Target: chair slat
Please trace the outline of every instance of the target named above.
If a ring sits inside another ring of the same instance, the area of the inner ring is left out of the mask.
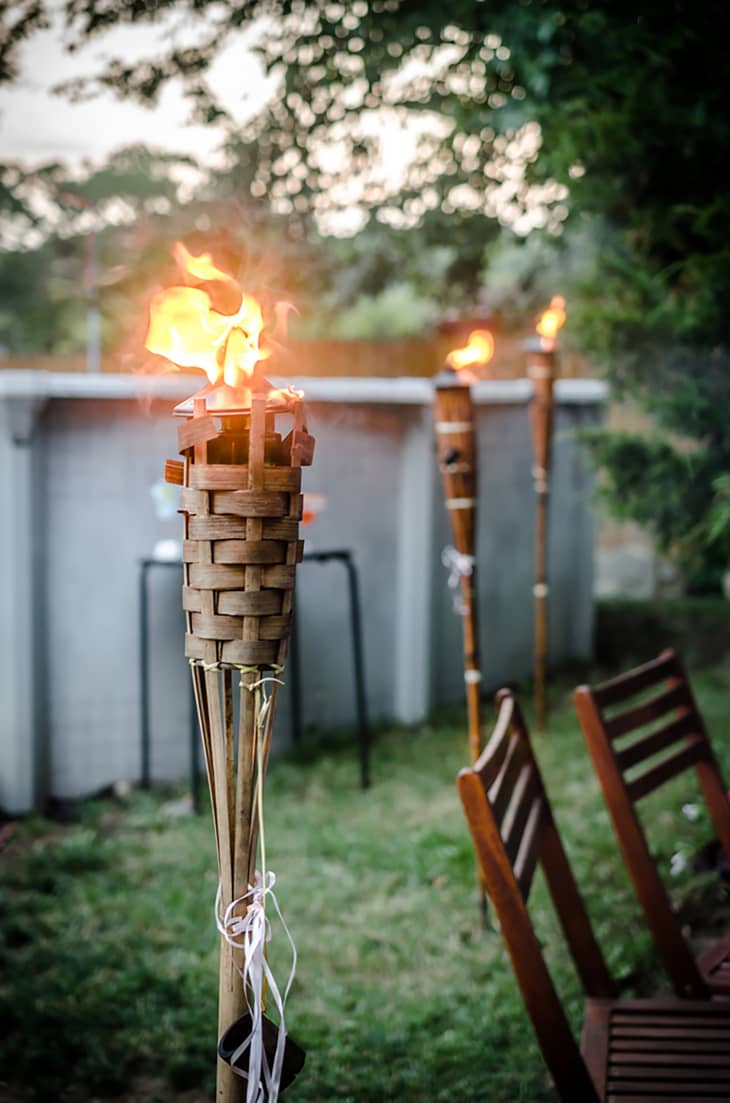
[[[657,658],[592,688],[593,697],[602,709],[628,699],[647,689],[677,674],[675,655],[671,654],[663,654]]]
[[[700,1039],[694,1033],[691,1038],[687,1038],[686,1033],[680,1030],[670,1032],[666,1030],[660,1033],[663,1038],[670,1038],[672,1051],[679,1053],[695,1054],[702,1053],[715,1053],[727,1056],[728,1044],[727,1032],[716,1032],[716,1037],[708,1039],[704,1034]],[[647,1038],[646,1033],[640,1030],[628,1031],[621,1031],[615,1030],[612,1035],[611,1046],[611,1053],[646,1053],[650,1039],[657,1036],[657,1032],[649,1033]]]
[[[514,787],[512,798],[501,827],[501,832],[508,857],[513,864],[519,851],[522,837],[535,797],[539,795],[539,788],[537,774],[533,764],[528,762],[522,769]]]
[[[626,734],[654,721],[659,719],[667,713],[682,707],[689,707],[690,701],[685,685],[679,684],[656,696],[610,718],[603,720],[607,736],[613,741]]]
[[[627,784],[627,790],[632,801],[636,802],[646,796],[659,786],[698,762],[702,758],[704,751],[704,744],[700,737],[694,737],[690,742]]]
[[[545,812],[545,803],[543,797],[538,795],[531,806],[521,844],[514,866],[514,871],[523,899],[527,900],[540,851],[540,844]]]
[[[612,1065],[628,1067],[650,1066],[655,1067],[659,1064],[668,1071],[670,1069],[695,1071],[699,1067],[723,1070],[726,1076],[730,1076],[730,1056],[727,1052],[719,1054],[711,1054],[680,1052],[673,1047],[662,1046],[652,1050],[648,1047],[642,1052],[623,1053],[612,1050],[610,1060]]]
[[[730,1086],[727,1081],[705,1082],[706,1077],[703,1072],[701,1088],[697,1088],[693,1083],[697,1079],[696,1075],[683,1083],[666,1076],[659,1077],[655,1075],[645,1078],[637,1076],[625,1079],[611,1072],[608,1083],[609,1099],[615,1099],[624,1103],[626,1093],[644,1092],[642,1103],[686,1103],[697,1100],[704,1102],[714,1100],[722,1100],[727,1103]]]
[[[690,711],[686,714],[641,738],[616,753],[616,762],[621,770],[625,771],[670,746],[681,738],[697,735],[696,719]]]
[[[511,726],[513,711],[511,698],[506,704],[505,708],[500,710],[497,723],[491,737],[474,766],[474,770],[479,776],[487,792],[498,776],[503,766],[511,744]]]
[[[622,1089],[621,1094],[617,1095],[613,1091],[605,1096],[605,1103],[672,1103],[672,1099],[676,1103],[708,1103],[708,1100],[723,1100],[727,1103],[723,1096],[724,1088],[720,1088],[716,1093],[708,1096],[705,1092],[700,1095],[687,1095],[683,1092],[678,1098],[676,1092],[667,1099],[662,1095],[657,1095],[654,1091],[647,1092],[645,1087],[637,1090],[643,1093],[637,1096],[633,1092],[629,1095]],[[660,1084],[658,1090],[663,1090]]]
[[[528,753],[523,740],[518,735],[514,735],[504,767],[488,794],[495,818],[500,825],[510,803],[513,793],[514,787],[522,769],[529,761]]]
[[[701,1042],[708,1045],[722,1044],[726,1046],[728,1037],[726,1030],[721,1030],[711,1026],[705,1027],[699,1034],[694,1028],[688,1033],[689,1027],[687,1022],[678,1020],[671,1029],[657,1025],[649,1026],[632,1026],[616,1027],[611,1036],[622,1043],[626,1039],[636,1039],[637,1043],[643,1046],[650,1040],[654,1038],[671,1038],[673,1043],[681,1039],[692,1039],[686,1043],[693,1047],[697,1047]]]

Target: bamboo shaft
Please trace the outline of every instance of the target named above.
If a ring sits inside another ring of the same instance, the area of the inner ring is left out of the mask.
[[[233,836],[232,809],[229,803],[228,786],[226,775],[226,750],[224,721],[222,711],[218,671],[205,671],[205,679],[211,740],[211,759],[213,766],[213,781],[215,792],[218,832],[220,841],[219,867],[222,897],[225,906],[232,900],[233,880],[233,868],[232,845]]]
[[[243,1015],[246,1010],[245,994],[239,973],[239,953],[234,951],[227,941],[221,936],[220,945],[219,991],[218,1010],[218,1037],[220,1038],[232,1023]],[[246,1095],[246,1082],[234,1073],[230,1065],[218,1056],[216,1078],[216,1103],[244,1103]]]
[[[218,804],[218,831],[220,838],[219,869],[221,888],[221,903],[223,912],[240,894],[236,875],[235,856],[241,826],[238,817],[233,764],[235,751],[232,685],[232,672],[228,670],[221,671],[205,671],[205,679],[212,746],[213,788]],[[218,1037],[246,1010],[245,995],[240,977],[241,953],[230,945],[224,936],[220,937],[218,1021]],[[229,1064],[217,1058],[216,1103],[244,1103],[246,1083],[233,1073]]]
[[[443,490],[455,547],[459,553],[472,557],[471,574],[462,574],[460,578],[460,594],[463,606],[462,625],[469,758],[473,764],[481,752],[481,699],[479,637],[477,606],[476,569],[474,565],[477,486],[477,460],[473,405],[469,387],[455,384],[436,388],[434,406],[438,458]],[[486,895],[478,863],[475,871],[479,912],[484,926],[486,917]]]
[[[537,731],[544,733],[547,727],[548,713],[546,691],[547,657],[548,643],[547,538],[548,498],[547,492],[537,493],[536,516],[535,606],[535,629],[534,682],[536,726]]]
[[[249,687],[261,676],[258,672],[242,671],[241,678],[238,748],[238,773],[235,797],[232,801],[231,842],[231,900],[237,899],[246,893],[255,870],[254,811],[252,806],[255,783],[256,725],[255,695]],[[221,944],[219,998],[219,1037],[245,1010],[245,994],[240,975],[240,952],[234,952],[223,938]],[[252,404],[249,435],[249,488],[254,490],[263,488],[264,451],[266,427],[266,398],[264,394],[255,394]],[[229,1065],[218,1059],[217,1103],[241,1103],[245,1095],[245,1081],[233,1074]],[[245,569],[245,590],[253,593],[261,587],[261,566],[249,565]],[[263,521],[252,517],[246,521],[246,540],[260,542],[263,534]],[[251,616],[243,618],[243,639],[258,640],[259,626],[258,617]],[[227,761],[229,785],[234,786],[234,753],[232,745]]]
[[[537,732],[545,732],[548,720],[548,711],[546,687],[548,654],[547,557],[548,489],[550,476],[554,406],[555,355],[554,348],[541,345],[536,349],[532,349],[528,363],[528,374],[532,381],[534,393],[530,408],[534,461],[533,476],[535,481],[536,509],[535,584],[534,589],[535,615],[534,660],[534,700]]]
[[[245,892],[254,872],[252,860],[252,845],[254,814],[253,802],[255,783],[255,762],[256,758],[255,731],[255,699],[253,691],[249,688],[257,678],[254,673],[242,673],[241,677],[238,778],[236,820],[237,828],[235,859],[236,883],[236,891],[238,895]]]
[[[479,756],[481,749],[481,694],[478,619],[476,596],[476,568],[472,568],[472,575],[463,575],[460,581],[461,594],[465,610],[462,621],[465,681],[465,690],[467,706],[468,736],[470,761],[475,762]]]

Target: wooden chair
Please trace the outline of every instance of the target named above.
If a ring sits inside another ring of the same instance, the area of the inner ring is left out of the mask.
[[[668,1103],[730,1100],[730,1004],[672,999],[616,999],[614,985],[594,935],[551,813],[551,809],[518,704],[509,690],[498,694],[498,721],[487,747],[473,766],[460,772],[457,783],[487,891],[492,900],[522,995],[560,1099],[565,1103]],[[586,994],[582,1047],[577,1045],[549,973],[526,906],[535,867],[540,861],[558,917]]]
[[[594,687],[579,686],[574,694],[577,712],[626,863],[658,950],[677,995],[698,998],[730,994],[730,932],[696,959],[683,934],[653,860],[635,804],[662,784],[693,766],[696,771],[718,839],[730,857],[730,804],[708,736],[681,661],[673,651],[665,650],[654,660]]]

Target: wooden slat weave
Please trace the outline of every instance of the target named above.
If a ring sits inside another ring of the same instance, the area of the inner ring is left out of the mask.
[[[189,615],[189,628],[185,642],[186,657],[210,662],[215,649],[215,662],[257,666],[275,665],[279,662],[291,631],[291,603],[287,596],[293,590],[296,564],[301,558],[304,544],[298,539],[301,510],[301,471],[295,468],[263,466],[263,489],[249,489],[249,467],[242,465],[192,463],[189,470],[189,485],[181,492],[181,510],[187,518],[187,537],[183,545],[183,560],[187,567],[187,583],[183,590],[183,606]],[[248,587],[248,571],[256,568],[258,588]],[[256,539],[250,537],[251,518],[256,520]]]

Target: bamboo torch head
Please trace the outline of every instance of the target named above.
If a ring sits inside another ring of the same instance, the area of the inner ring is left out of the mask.
[[[477,492],[476,469],[477,462],[474,414],[471,385],[476,379],[471,369],[488,363],[493,354],[494,342],[489,330],[476,330],[471,333],[467,345],[450,353],[442,370],[434,379],[434,404],[435,426],[438,461],[446,506],[449,514],[455,547],[462,554],[473,555],[475,543],[475,525]]]
[[[301,559],[303,544],[298,535],[302,510],[301,467],[312,462],[314,439],[306,429],[304,403],[298,392],[277,390],[261,379],[252,388],[249,406],[234,406],[225,388],[208,387],[177,409],[184,420],[178,432],[180,450],[185,457],[181,510],[186,517],[187,537],[182,548],[187,580],[182,599],[190,621],[185,643],[186,657],[209,663],[270,667],[284,665],[291,626],[291,614],[296,566]],[[292,421],[291,431],[284,437],[276,425],[282,414]]]
[[[554,408],[554,384],[557,374],[557,335],[565,320],[565,299],[556,295],[538,321],[535,335],[526,341],[524,346],[527,354],[527,373],[533,385],[533,400],[530,406],[530,417],[537,490],[546,486],[550,465],[550,457]]]
[[[261,338],[266,324],[260,302],[243,292],[235,278],[217,267],[209,255],[192,256],[180,242],[175,250],[181,282],[159,292],[151,302],[146,348],[179,366],[204,370],[208,377],[207,385],[177,407],[179,451],[183,456],[181,507],[185,520],[183,604],[187,615],[186,656],[193,661],[244,666],[282,665],[290,629],[295,568],[303,553],[298,530],[301,513],[301,467],[312,461],[314,439],[308,434],[302,395],[292,389],[278,390],[262,375],[261,364],[272,354]],[[286,436],[279,430],[284,414],[291,428]]]

